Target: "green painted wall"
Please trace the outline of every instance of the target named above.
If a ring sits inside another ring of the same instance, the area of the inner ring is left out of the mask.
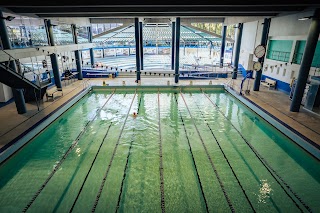
[[[297,41],[295,49],[295,53],[293,59],[293,63],[297,64],[301,64],[301,62],[305,47],[306,43],[306,41],[304,40],[299,40],[301,41]],[[315,52],[312,63],[311,67],[320,67],[320,41],[318,41],[317,44]]]
[[[290,55],[292,46],[293,44],[293,40],[270,40],[269,42],[267,54],[267,58],[270,59],[280,61],[289,62]]]

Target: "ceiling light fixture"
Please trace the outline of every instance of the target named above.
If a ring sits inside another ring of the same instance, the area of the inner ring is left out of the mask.
[[[297,19],[300,21],[308,20],[309,19],[314,18],[311,16],[307,16],[309,17],[304,17]]]

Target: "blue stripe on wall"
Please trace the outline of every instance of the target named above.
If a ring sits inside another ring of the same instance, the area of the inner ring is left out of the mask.
[[[276,85],[276,89],[281,91],[289,95],[291,90],[290,85],[290,84],[279,80],[265,75],[262,75],[261,80],[265,80],[266,77],[277,82]]]
[[[291,90],[290,84],[279,80],[265,75],[262,75],[261,80],[265,80],[266,77],[273,80],[277,82],[276,85],[276,89],[285,93],[289,95]],[[247,71],[240,63],[238,66],[238,71],[241,71],[243,77],[245,77],[247,73]]]

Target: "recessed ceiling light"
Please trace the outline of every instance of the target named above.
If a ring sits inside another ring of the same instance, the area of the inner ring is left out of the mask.
[[[307,20],[312,18],[312,16],[308,16],[310,17],[304,17],[297,19],[301,21]]]

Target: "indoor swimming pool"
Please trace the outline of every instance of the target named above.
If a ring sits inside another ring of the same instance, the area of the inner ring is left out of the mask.
[[[317,212],[320,208],[319,196],[320,188],[320,162],[228,93],[221,89],[174,92],[163,89],[145,90],[141,89],[103,90],[93,89],[68,110],[11,157],[0,165],[0,212],[228,212]]]

